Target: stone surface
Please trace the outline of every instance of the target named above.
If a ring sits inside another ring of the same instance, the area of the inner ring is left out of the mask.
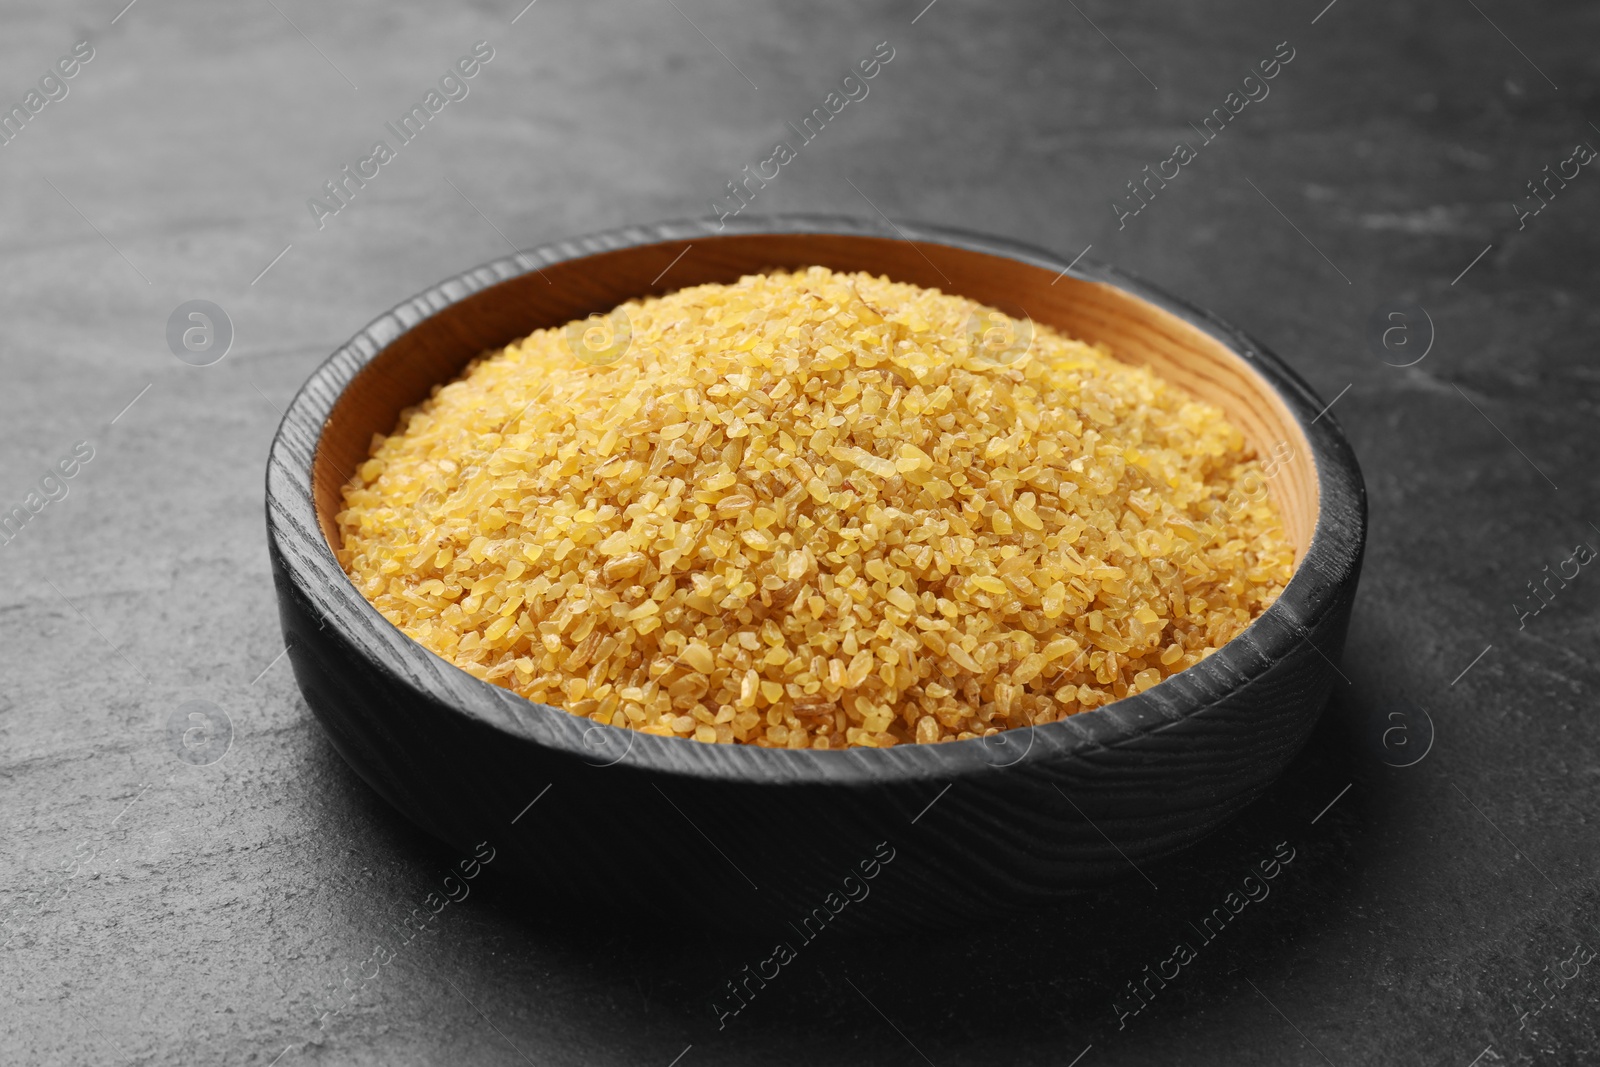
[[[719,1],[464,6],[146,3],[6,4],[0,101],[13,102],[81,38],[95,55],[0,153],[5,326],[0,331],[0,508],[11,508],[81,440],[94,456],[0,554],[0,1044],[7,1062],[427,1063],[905,1063],[1108,1064],[1588,1063],[1600,1058],[1600,976],[1586,968],[1538,1000],[1529,990],[1600,939],[1595,826],[1600,774],[1594,711],[1600,583],[1585,567],[1533,616],[1528,591],[1584,541],[1600,549],[1593,438],[1600,388],[1594,360],[1598,176],[1587,166],[1520,230],[1512,203],[1581,141],[1600,146],[1593,4],[1309,3],[978,5],[742,5]],[[406,917],[436,906],[456,857],[420,837],[349,772],[318,732],[283,665],[261,517],[263,456],[284,402],[328,351],[404,296],[508,248],[619,225],[699,213],[885,39],[896,51],[877,79],[758,196],[751,210],[877,213],[986,230],[1119,264],[1235,322],[1277,349],[1328,399],[1365,465],[1373,518],[1364,580],[1342,668],[1349,679],[1308,749],[1270,795],[1197,849],[1048,914],[951,916],[951,932],[898,943],[821,936],[720,1029],[710,1007],[726,981],[771,954],[768,942],[720,938],[716,900],[670,929],[644,928],[600,899],[583,915],[532,911],[491,865],[407,943]],[[320,230],[305,203],[481,39],[495,52],[470,85]],[[196,368],[167,350],[168,314],[193,298],[224,307],[236,333],[226,359]],[[1415,367],[1388,367],[1366,339],[1372,313],[1395,301],[1426,307],[1437,341]],[[1285,40],[1295,56],[1212,144],[1191,130]],[[1120,230],[1112,202],[1182,139],[1198,155]],[[1196,927],[1283,841],[1295,858],[1210,941]],[[194,766],[168,727],[232,724],[226,756]],[[1182,940],[1195,954],[1138,1015],[1125,985],[1161,967]]]

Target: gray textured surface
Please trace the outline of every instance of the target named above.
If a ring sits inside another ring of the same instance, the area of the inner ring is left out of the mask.
[[[1582,1063],[1600,1060],[1600,976],[1586,968],[1536,1017],[1527,987],[1600,933],[1594,818],[1600,793],[1594,710],[1600,582],[1587,568],[1519,631],[1513,601],[1595,531],[1596,185],[1590,166],[1520,233],[1510,202],[1581,139],[1600,146],[1593,5],[1334,4],[1234,3],[979,7],[959,0],[856,8],[657,0],[582,6],[559,0],[461,7],[140,2],[111,23],[121,4],[5,5],[0,99],[11,101],[81,37],[97,55],[0,155],[5,320],[0,329],[0,501],[9,508],[80,439],[96,456],[0,555],[0,940],[0,1047],[7,1062],[648,1063],[796,1062],[1005,1063],[1110,1063]],[[456,862],[387,811],[322,740],[281,662],[253,681],[281,650],[263,542],[261,464],[281,406],[325,353],[402,297],[516,244],[698,212],[884,38],[896,58],[756,203],[761,210],[872,211],[993,231],[1119,264],[1216,311],[1274,346],[1331,400],[1362,460],[1372,496],[1372,539],[1343,670],[1351,679],[1307,752],[1271,796],[1202,847],[1090,900],[1021,920],[952,915],[955,934],[891,945],[819,940],[720,1033],[708,1007],[719,986],[770,946],[716,940],[716,901],[672,931],[642,929],[599,899],[586,915],[530,913],[492,867],[407,945],[402,924]],[[497,52],[471,87],[319,233],[304,202],[480,38]],[[1297,54],[1270,89],[1120,233],[1108,202],[1288,38]],[[1118,1031],[1112,1001],[1285,839],[1297,858],[1147,1009]],[[1408,371],[1384,366],[1363,340],[1369,313],[1390,299],[1421,302],[1438,329],[1429,357]],[[195,369],[166,351],[167,314],[195,297],[223,305],[238,333],[226,360]],[[167,719],[186,700],[211,700],[232,719],[233,747],[219,763],[191,767],[169,745]],[[1405,697],[1428,709],[1438,736],[1421,763],[1374,745],[1370,728]],[[370,975],[375,945],[395,955]]]

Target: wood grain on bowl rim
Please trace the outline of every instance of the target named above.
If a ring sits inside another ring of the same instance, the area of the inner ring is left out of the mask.
[[[367,327],[328,359],[293,398],[273,443],[267,470],[269,540],[292,660],[307,696],[341,661],[317,658],[306,624],[338,628],[346,661],[376,672],[497,734],[596,767],[596,752],[623,752],[619,764],[662,782],[871,787],[909,821],[937,786],[1005,767],[1085,800],[1080,815],[1117,818],[1094,797],[1155,791],[1189,757],[1196,771],[1190,794],[1132,805],[1135,821],[1163,802],[1183,807],[1128,837],[1118,855],[1149,856],[1172,850],[1217,824],[1264,788],[1299,748],[1327,699],[1365,544],[1365,495],[1355,457],[1322,402],[1295,373],[1240,331],[1111,268],[1086,262],[1067,270],[1051,254],[1001,239],[930,226],[883,227],[843,217],[788,216],[737,220],[720,229],[706,220],[631,227],[534,249],[469,270],[405,302]],[[627,299],[737,277],[754,269],[813,265],[866,270],[1016,310],[1087,341],[1106,340],[1121,359],[1142,364],[1227,410],[1262,455],[1286,440],[1296,455],[1268,484],[1299,556],[1294,576],[1278,601],[1215,654],[1140,694],[1048,724],[963,742],[823,751],[711,745],[600,726],[478,680],[415,643],[380,615],[345,576],[330,547],[341,486],[367,453],[372,432],[391,432],[397,414],[478,355],[538,329],[607,310]],[[392,737],[341,732],[339,714],[312,701],[338,748],[381,793],[439,837],[456,835],[404,796],[406,778],[426,773],[426,760],[407,755]],[[1195,732],[1232,738],[1220,750],[1194,740]]]

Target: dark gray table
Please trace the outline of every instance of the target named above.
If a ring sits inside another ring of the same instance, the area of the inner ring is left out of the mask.
[[[1600,1062],[1600,977],[1575,945],[1600,946],[1595,830],[1600,788],[1594,701],[1600,578],[1570,558],[1595,529],[1597,168],[1584,165],[1536,216],[1528,184],[1600,140],[1600,8],[1569,1],[1525,9],[1501,0],[1019,4],[747,5],[716,0],[356,5],[101,0],[5,5],[0,102],[16,103],[78,39],[94,51],[0,150],[2,511],[19,505],[81,440],[94,452],[0,551],[0,1058],[9,1063],[733,1063],[1278,1064]],[[1023,918],[952,914],[953,934],[880,944],[821,938],[720,1032],[709,1007],[724,982],[770,951],[766,938],[721,939],[715,902],[668,931],[596,902],[582,916],[530,910],[492,866],[407,943],[406,924],[456,859],[396,818],[332,753],[285,668],[263,541],[262,460],[282,406],[323,355],[385,308],[442,277],[520,246],[633,222],[700,214],[884,40],[894,57],[749,209],[838,212],[960,224],[1119,264],[1218,312],[1276,348],[1324,394],[1364,462],[1372,504],[1371,544],[1339,693],[1315,739],[1282,783],[1221,834],[1096,896]],[[195,298],[223,307],[236,335],[225,360],[191,367],[168,351],[168,315]],[[494,54],[406,145],[386,130],[480,39]],[[395,153],[322,227],[306,202],[382,137]],[[1262,59],[1294,55],[1210,144],[1195,130]],[[1295,858],[1217,934],[1198,927],[1281,842]],[[1196,153],[1136,216],[1112,207],[1181,140]],[[168,731],[174,717],[232,745],[218,762],[192,766]],[[1127,985],[1162,969],[1181,940],[1195,955],[1136,1015]],[[1410,303],[1414,309],[1386,349],[1368,343],[1373,313]],[[1527,583],[1577,568],[1534,616]],[[210,702],[223,714],[189,723],[188,701]]]

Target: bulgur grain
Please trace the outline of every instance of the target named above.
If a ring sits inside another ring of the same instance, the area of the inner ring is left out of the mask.
[[[1274,600],[1290,577],[1295,557],[1242,435],[1217,409],[1097,348],[934,290],[817,268],[752,276],[624,304],[632,348],[615,363],[574,358],[574,326],[539,331],[481,359],[399,419],[346,488],[338,558],[364,596],[408,636],[478,677],[601,723],[709,742],[820,749],[968,738],[1058,719],[1146,689],[1216,650]],[[970,324],[1004,324],[1000,344]]]

